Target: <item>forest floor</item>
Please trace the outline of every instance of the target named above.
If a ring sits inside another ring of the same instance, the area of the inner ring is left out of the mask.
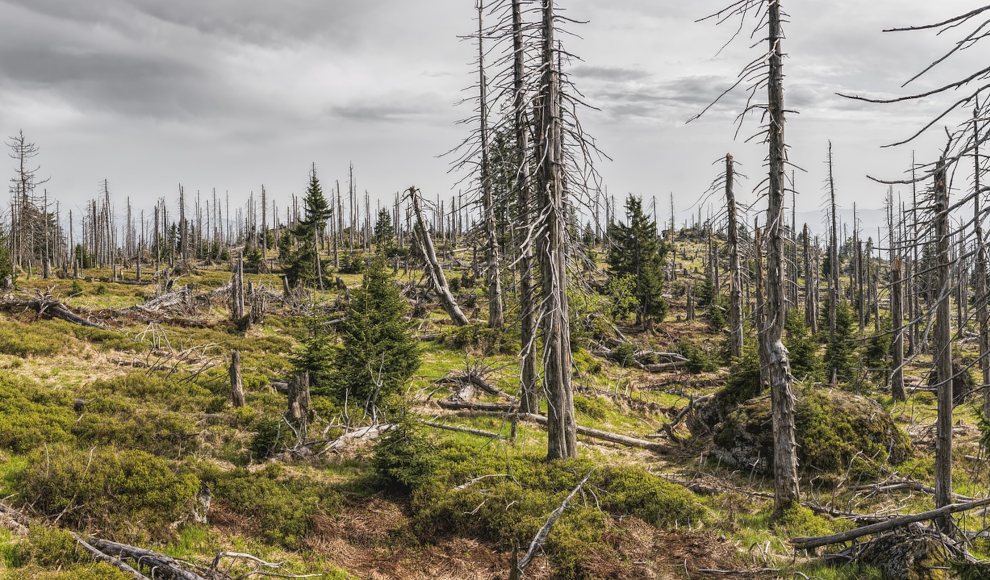
[[[406,394],[413,418],[499,435],[494,438],[417,424],[416,436],[430,451],[431,472],[402,489],[382,483],[376,472],[373,442],[326,450],[324,445],[342,435],[339,404],[314,396],[311,452],[259,459],[257,445],[286,412],[286,396],[270,386],[292,376],[294,356],[306,334],[306,306],[289,309],[273,301],[264,319],[246,330],[230,321],[223,295],[182,313],[127,310],[157,295],[155,284],[110,282],[111,272],[93,270],[81,280],[19,279],[17,296],[51,295],[75,312],[107,326],[101,330],[41,316],[33,309],[0,313],[0,498],[34,520],[26,537],[0,519],[0,579],[125,578],[108,566],[95,564],[51,529],[69,530],[137,545],[204,566],[222,551],[249,553],[293,572],[326,578],[419,579],[507,579],[515,544],[524,553],[533,534],[580,479],[598,469],[526,571],[527,578],[880,578],[880,571],[865,565],[825,565],[819,556],[790,548],[791,537],[823,534],[855,527],[849,520],[800,512],[782,520],[772,519],[772,478],[720,462],[710,437],[693,436],[681,422],[672,441],[663,429],[690,401],[722,389],[732,370],[724,363],[709,372],[673,371],[653,374],[590,355],[591,335],[576,335],[575,404],[579,425],[659,444],[656,450],[630,448],[579,436],[581,459],[557,467],[545,465],[546,433],[539,425],[523,421],[514,427],[503,413],[446,410],[439,405],[452,391],[436,381],[481,368],[485,381],[512,396],[518,391],[520,363],[511,337],[492,337],[481,323],[455,330],[435,306],[415,322],[417,335],[440,335],[422,342],[423,362]],[[887,483],[908,480],[932,486],[936,398],[924,388],[911,389],[907,402],[894,402],[878,374],[847,388],[875,399],[912,441],[908,460],[875,473],[851,469],[827,479],[804,474],[802,500],[839,512],[907,514],[934,508],[932,494]],[[704,314],[686,321],[687,300],[673,283],[668,318],[649,334],[625,325],[619,330],[638,347],[671,353],[689,343],[712,359],[723,346],[724,333],[711,328]],[[964,497],[986,497],[989,476],[974,402],[956,407],[954,491]],[[174,281],[201,294],[222,287],[231,279],[225,268],[203,267]],[[227,369],[231,348],[241,351],[248,406],[236,410],[230,405]],[[920,356],[908,368],[909,385],[921,386],[932,362]],[[480,288],[460,290],[472,320],[483,314]],[[978,533],[986,527],[986,511],[959,517],[961,528]],[[207,494],[212,499],[203,519],[191,516],[188,503]],[[282,289],[277,276],[245,274],[256,285]],[[975,344],[958,345],[963,361],[975,358]],[[476,402],[507,403],[506,397],[481,393]],[[591,300],[576,311],[593,312],[602,302]],[[970,550],[980,557],[987,546],[977,540]],[[343,276],[348,287],[360,285],[360,276]],[[334,290],[309,299],[333,302]],[[241,563],[227,577],[253,570]],[[697,273],[698,264],[686,259],[682,267]],[[417,271],[398,281],[419,282]]]

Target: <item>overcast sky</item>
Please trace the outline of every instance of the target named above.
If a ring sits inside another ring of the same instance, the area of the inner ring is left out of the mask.
[[[229,191],[235,201],[264,184],[281,201],[304,189],[310,162],[315,162],[324,182],[345,178],[349,161],[355,164],[359,188],[384,199],[414,183],[428,193],[450,194],[457,178],[447,173],[448,160],[437,158],[464,138],[467,128],[455,122],[470,114],[470,107],[455,107],[473,81],[474,46],[458,38],[476,27],[473,0],[0,0],[0,133],[11,136],[20,129],[42,149],[38,160],[50,191],[68,207],[80,207],[106,178],[119,208],[127,195],[149,208],[156,197],[176,198],[179,182],[189,191]],[[719,171],[711,163],[731,151],[742,164],[749,191],[762,179],[765,146],[744,141],[757,127],[750,121],[735,140],[733,120],[743,101],[732,97],[693,124],[684,123],[730,85],[741,66],[758,55],[745,35],[716,56],[735,28],[694,21],[720,8],[727,0],[559,0],[569,17],[589,23],[569,28],[581,37],[564,37],[567,49],[584,59],[566,66],[575,84],[600,111],[583,111],[585,128],[612,159],[597,164],[610,193],[621,199],[628,193],[660,198],[665,209],[672,192],[679,211],[689,211]],[[821,206],[827,141],[833,141],[839,203],[882,208],[885,188],[866,180],[866,173],[896,179],[909,165],[913,148],[920,161],[931,161],[939,148],[938,134],[901,148],[881,150],[879,146],[911,135],[950,98],[896,106],[866,105],[836,97],[835,92],[900,96],[976,70],[984,47],[978,46],[906,89],[899,86],[948,48],[953,38],[923,32],[883,34],[884,27],[926,23],[964,12],[980,4],[958,0],[836,0],[784,3],[792,22],[786,27],[786,107],[800,111],[786,125],[792,162],[808,171],[797,176],[799,210],[812,211]]]

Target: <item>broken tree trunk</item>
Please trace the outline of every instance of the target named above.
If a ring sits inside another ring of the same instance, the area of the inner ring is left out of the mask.
[[[767,248],[767,301],[759,339],[759,351],[761,366],[767,369],[766,375],[770,386],[773,416],[775,513],[779,513],[799,501],[795,429],[795,410],[796,400],[792,390],[787,349],[783,346],[782,339],[785,322],[784,254],[782,231],[786,152],[784,136],[785,116],[783,86],[782,43],[783,35],[779,2],[770,2],[767,7],[768,37],[770,54],[768,77],[768,133],[769,149],[768,210],[766,224]]]
[[[310,417],[310,386],[308,373],[302,373],[291,378],[288,384],[288,403],[286,415],[286,419],[296,431],[301,443],[305,439],[307,428]]]
[[[239,408],[244,407],[246,403],[242,377],[240,352],[237,350],[231,350],[231,361],[229,369],[229,374],[231,385],[231,396],[233,405]]]
[[[951,314],[949,299],[951,293],[949,288],[950,246],[949,207],[944,156],[936,165],[934,191],[935,231],[937,247],[937,258],[934,287],[937,294],[935,329],[933,337],[935,374],[937,378],[938,404],[936,427],[935,485],[936,491],[935,497],[936,507],[940,508],[951,504],[952,484],[952,455],[953,377],[950,322]],[[951,536],[951,517],[939,517],[936,524],[943,533]]]
[[[733,190],[734,180],[733,156],[729,153],[726,157],[726,182],[725,186],[727,221],[727,241],[729,257],[730,292],[729,313],[729,349],[731,358],[741,358],[744,344],[744,331],[743,327],[741,270],[738,247],[737,219],[735,198]]]
[[[906,395],[903,372],[904,358],[903,300],[903,290],[902,267],[899,255],[894,260],[891,270],[891,313],[894,336],[891,347],[893,356],[893,369],[891,375],[891,392],[894,399],[898,401],[906,401]]]
[[[438,295],[441,305],[457,326],[464,326],[469,324],[467,317],[463,314],[450,290],[443,270],[437,258],[435,250],[429,231],[428,225],[423,215],[419,198],[419,190],[415,187],[410,187],[407,191],[410,197],[412,205],[417,221],[418,227],[415,231],[426,259],[426,272],[434,290]]]

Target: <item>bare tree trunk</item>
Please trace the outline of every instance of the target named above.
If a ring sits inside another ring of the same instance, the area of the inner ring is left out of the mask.
[[[785,115],[783,92],[782,33],[779,2],[768,3],[768,31],[770,51],[768,85],[768,121],[769,163],[767,237],[767,301],[764,323],[761,327],[759,346],[761,365],[766,368],[771,392],[774,446],[774,463],[775,513],[779,513],[799,501],[795,431],[795,399],[791,386],[792,377],[790,371],[787,351],[783,344],[785,290],[784,285],[784,254],[782,230],[786,151],[784,137]]]
[[[765,313],[764,271],[762,241],[762,230],[758,225],[758,221],[754,219],[754,268],[756,277],[755,284],[754,325],[759,334],[764,325]],[[761,363],[759,393],[766,389],[768,381],[766,374],[766,369]]]
[[[467,317],[463,314],[450,290],[443,270],[437,259],[432,240],[419,202],[419,190],[411,186],[408,191],[417,220],[420,246],[426,258],[426,267],[431,283],[439,298],[441,305],[457,326],[462,326],[469,324]]]
[[[839,275],[838,227],[832,157],[832,144],[829,140],[828,155],[828,167],[829,175],[828,179],[830,196],[831,219],[829,257],[830,268],[829,289],[829,341],[835,341],[837,318],[837,307],[841,294]]]
[[[732,154],[726,155],[725,184],[727,223],[727,240],[729,260],[730,278],[729,329],[729,346],[730,356],[737,359],[742,357],[744,338],[741,289],[741,270],[739,257],[736,206],[733,188],[735,174]]]
[[[285,418],[296,431],[301,442],[305,440],[310,416],[310,382],[308,372],[291,377],[288,388],[288,406]]]
[[[805,323],[812,335],[816,334],[818,329],[818,307],[816,293],[816,289],[818,285],[818,272],[813,261],[810,246],[810,233],[808,225],[804,223],[803,232],[803,259],[805,267]]]
[[[983,235],[980,199],[981,195],[980,133],[978,124],[979,120],[979,105],[974,107],[973,125],[974,129],[974,224],[976,243],[976,249],[974,274],[974,302],[978,324],[981,379],[981,386],[983,390],[983,406],[985,415],[990,416],[990,316],[988,316],[987,293],[987,255]]]
[[[936,509],[952,503],[952,450],[953,380],[950,319],[951,313],[949,298],[950,236],[948,208],[948,192],[946,180],[946,171],[943,157],[938,163],[935,174],[934,196],[935,228],[937,247],[937,259],[934,288],[937,293],[935,325],[933,337],[935,373],[937,378],[938,404],[936,428],[935,478],[935,495]],[[951,534],[951,518],[946,516],[937,520],[936,524],[943,533]]]
[[[906,401],[906,395],[903,373],[904,357],[903,301],[903,284],[901,260],[899,256],[894,259],[891,271],[891,313],[893,330],[894,334],[892,343],[893,365],[893,370],[891,374],[891,392],[894,399],[898,401]]]
[[[500,257],[494,204],[492,190],[489,146],[487,77],[484,65],[485,60],[483,19],[484,1],[478,0],[478,48],[480,131],[481,163],[480,172],[486,239],[489,315],[489,328],[502,329],[505,323],[502,302],[502,289],[500,271]]]
[[[542,71],[541,90],[537,106],[539,115],[536,150],[539,161],[537,179],[540,210],[539,239],[543,311],[542,317],[545,350],[544,355],[544,386],[548,401],[548,460],[577,457],[576,425],[571,380],[570,340],[566,286],[566,209],[563,172],[563,137],[560,76],[555,51],[554,29],[555,25],[555,0],[543,0],[542,13]]]
[[[244,407],[246,403],[242,377],[240,352],[237,350],[231,350],[231,361],[229,369],[229,374],[231,385],[231,395],[233,405],[238,408]]]
[[[514,64],[514,126],[516,142],[516,185],[520,237],[528,240],[530,236],[532,203],[531,197],[529,125],[527,117],[527,101],[525,91],[525,52],[521,0],[512,0]],[[521,389],[521,407],[524,412],[538,413],[539,394],[536,389],[538,377],[536,343],[536,310],[533,271],[533,255],[532,242],[527,241],[521,244],[518,262],[521,339],[522,350]]]

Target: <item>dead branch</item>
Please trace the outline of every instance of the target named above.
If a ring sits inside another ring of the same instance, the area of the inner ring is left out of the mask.
[[[448,425],[423,420],[419,420],[420,423],[433,428],[455,432],[470,434],[493,439],[501,437],[500,433],[488,432],[486,431]]]
[[[908,525],[914,523],[945,517],[952,514],[967,511],[985,506],[990,505],[990,497],[981,500],[959,504],[952,504],[933,510],[917,514],[895,518],[890,520],[869,525],[845,532],[823,536],[809,537],[799,537],[791,539],[791,545],[797,549],[811,549],[832,544],[841,543],[852,540],[865,535],[876,534]]]
[[[596,469],[592,469],[551,515],[535,536],[523,558],[516,563],[516,568],[520,573],[527,567],[538,549],[542,546],[553,526],[569,503],[589,479]]]

